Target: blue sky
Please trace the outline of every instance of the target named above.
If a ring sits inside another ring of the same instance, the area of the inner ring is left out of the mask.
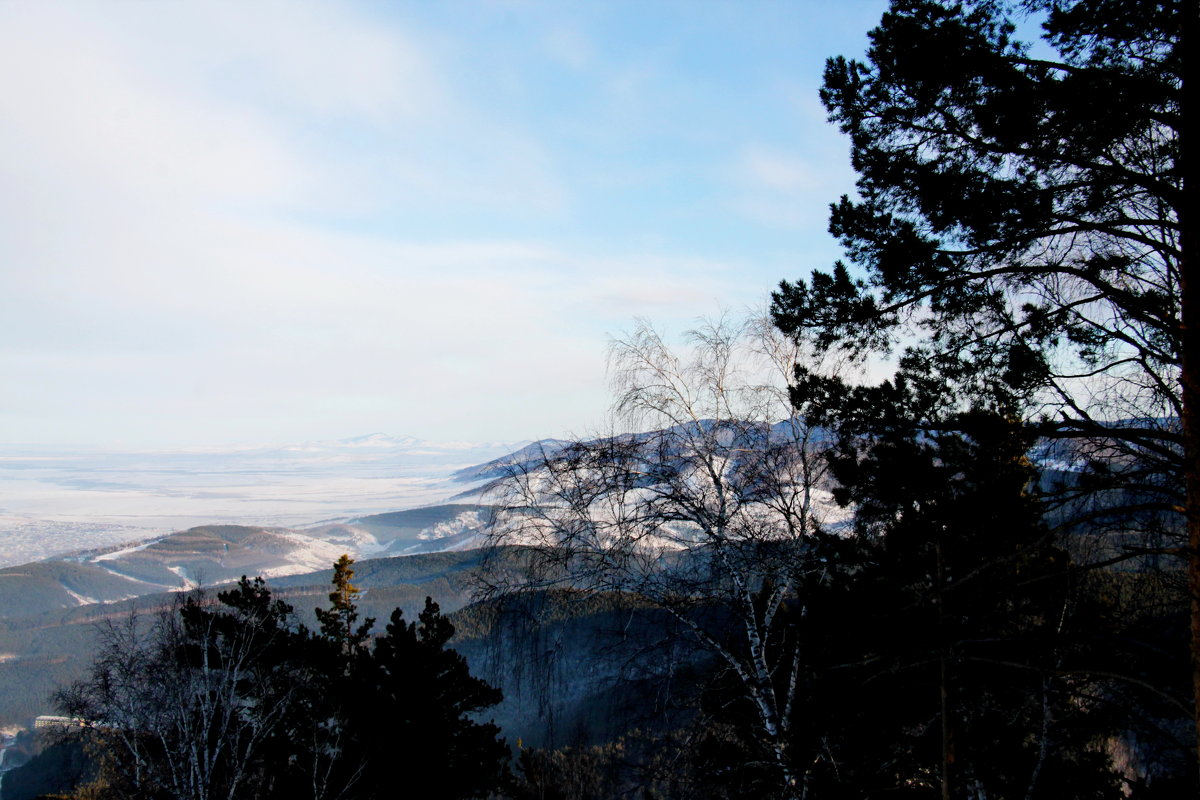
[[[0,3],[0,375],[0,443],[162,447],[339,438],[376,431],[438,439],[521,439],[581,432],[599,422],[608,401],[604,369],[607,340],[643,317],[680,332],[702,316],[761,307],[774,284],[831,262],[839,252],[826,233],[826,204],[853,188],[845,141],[825,120],[816,94],[826,56],[861,54],[883,2],[366,2],[10,2]]]

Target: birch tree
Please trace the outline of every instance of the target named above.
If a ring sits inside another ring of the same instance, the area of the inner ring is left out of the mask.
[[[110,787],[131,797],[167,796],[190,800],[230,800],[262,788],[261,755],[281,733],[295,687],[287,663],[270,654],[286,650],[282,640],[293,636],[286,626],[291,608],[271,599],[260,580],[254,583],[244,580],[237,590],[225,593],[230,610],[221,615],[211,613],[203,596],[189,596],[158,612],[148,626],[135,615],[101,627],[99,650],[88,677],[60,693],[60,706],[69,714],[84,721],[103,754],[103,777]]]
[[[493,494],[501,509],[491,543],[524,545],[526,571],[497,577],[492,589],[507,592],[567,588],[573,591],[628,593],[669,612],[693,642],[708,651],[734,678],[741,696],[754,708],[754,735],[779,794],[801,795],[804,781],[788,751],[789,734],[801,673],[803,643],[778,622],[785,614],[804,614],[803,583],[819,581],[823,568],[813,545],[828,534],[820,526],[828,511],[820,437],[791,413],[786,379],[801,352],[763,320],[737,323],[726,320],[707,323],[688,334],[685,348],[674,349],[646,322],[611,345],[610,372],[615,394],[609,432],[600,436],[543,446],[533,459],[512,464]]]

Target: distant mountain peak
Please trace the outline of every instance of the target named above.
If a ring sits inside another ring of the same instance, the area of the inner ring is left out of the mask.
[[[338,440],[339,445],[355,447],[399,447],[416,445],[423,441],[410,435],[397,437],[379,432],[370,434]]]

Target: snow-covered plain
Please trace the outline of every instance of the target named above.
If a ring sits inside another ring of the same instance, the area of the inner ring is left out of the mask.
[[[30,562],[69,551],[133,542],[197,525],[212,523],[294,527],[416,507],[444,500],[469,487],[451,480],[453,471],[507,454],[527,442],[435,443],[410,438],[376,434],[337,441],[234,449],[157,452],[86,452],[25,448],[0,448],[0,567]]]

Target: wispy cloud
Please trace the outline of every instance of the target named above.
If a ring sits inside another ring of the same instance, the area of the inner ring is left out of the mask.
[[[848,185],[849,171],[843,159],[829,158],[821,159],[821,155],[754,143],[747,146],[738,153],[729,171],[735,190],[733,206],[738,212],[764,224],[815,230],[824,230],[828,204]]]
[[[797,249],[789,231],[828,202],[833,177],[773,116],[728,113],[732,99],[752,110],[770,71],[747,44],[758,30],[754,14],[732,20],[748,27],[732,40],[726,11],[613,5],[586,10],[541,3],[415,4],[253,2],[98,3],[15,1],[0,4],[0,372],[0,441],[120,439],[145,443],[339,437],[379,429],[433,437],[528,438],[587,426],[604,408],[604,339],[640,314],[670,323],[759,298],[793,266],[779,255]]]

